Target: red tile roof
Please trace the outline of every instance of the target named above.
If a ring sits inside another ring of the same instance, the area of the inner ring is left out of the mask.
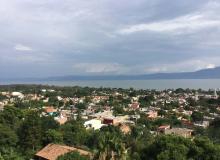
[[[52,113],[57,111],[55,108],[51,107],[46,107],[45,110],[46,113]]]
[[[84,155],[88,156],[92,154],[90,152],[79,149],[72,147],[66,146],[55,144],[48,144],[48,145],[38,152],[35,156],[43,158],[49,160],[55,160],[60,156],[70,152],[76,151],[80,153],[82,155]]]
[[[131,108],[135,110],[139,108],[139,103],[132,103],[131,106]]]
[[[159,127],[157,128],[159,129],[165,129],[170,127],[170,125],[163,125]]]

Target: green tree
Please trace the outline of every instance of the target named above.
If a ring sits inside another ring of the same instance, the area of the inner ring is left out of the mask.
[[[126,159],[126,154],[125,145],[122,140],[122,137],[119,135],[121,134],[116,128],[112,127],[106,127],[98,134],[97,139],[97,152],[95,158],[95,159],[102,160],[109,160],[111,159],[122,160]]]
[[[43,141],[45,145],[51,143],[63,143],[63,136],[61,132],[53,129],[48,129],[50,130],[47,130],[43,139]]]
[[[194,143],[195,141],[195,145],[198,147],[198,151],[196,155],[194,152],[193,157],[195,159],[201,159],[201,158],[205,160],[219,160],[220,154],[220,146],[218,145],[216,145],[212,142],[206,137],[198,137],[200,138],[195,138]]]
[[[40,119],[42,128],[42,132],[45,132],[50,129],[55,129],[55,130],[59,129],[59,123],[53,119],[55,118],[51,116],[46,116],[48,117],[41,117]]]
[[[207,130],[209,138],[213,140],[215,142],[220,143],[220,118],[216,118],[213,122],[211,122]]]
[[[203,121],[203,115],[204,117],[203,113],[196,111],[194,111],[191,116],[191,117],[194,122]]]
[[[151,103],[154,99],[154,96],[152,95],[146,95],[148,96],[141,97],[139,98],[139,102],[141,107],[145,107],[151,105]]]
[[[77,121],[73,120],[68,122],[67,123],[62,126],[61,125],[61,130],[63,134],[64,143],[68,145],[81,145],[85,144],[86,141],[88,137],[88,134],[84,126],[81,121]]]
[[[81,110],[86,109],[86,104],[84,103],[78,103],[74,106],[77,108]]]
[[[0,125],[0,151],[1,149],[1,148],[6,147],[15,147],[18,141],[18,138],[16,134],[13,130],[8,127],[1,124]]]
[[[89,160],[89,157],[80,155],[79,152],[71,152],[64,155],[60,156],[59,156],[57,160]]]
[[[121,106],[115,106],[113,110],[113,114],[116,116],[121,114],[125,114],[123,113],[125,112],[123,107]]]
[[[13,148],[9,147],[11,148],[5,148],[5,147],[1,149],[0,154],[0,160],[24,160],[24,157],[20,155],[18,151],[17,151]]]
[[[40,147],[41,147],[42,130],[41,125],[41,121],[40,117],[38,113],[34,111],[33,111],[29,113],[28,114],[25,118],[19,130],[19,137],[20,143],[24,150],[30,150],[34,151]]]
[[[6,106],[2,112],[0,112],[0,123],[1,123],[8,126],[13,129],[15,130],[19,127],[21,120],[23,117],[23,115],[20,109],[10,106]]]
[[[148,159],[167,160],[171,160],[169,159],[176,160],[186,160],[190,149],[189,147],[192,146],[192,142],[190,140],[182,138],[183,137],[169,136],[163,136],[159,137],[156,137],[155,141],[150,145],[144,149],[144,153],[142,153],[142,159]]]

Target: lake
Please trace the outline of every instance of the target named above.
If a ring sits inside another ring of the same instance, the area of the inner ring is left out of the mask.
[[[137,89],[156,89],[158,90],[169,89],[184,88],[199,89],[199,88],[207,90],[209,89],[220,88],[220,79],[175,79],[170,80],[102,80],[94,81],[96,80],[88,81],[51,81],[43,82],[45,81],[37,82],[0,82],[0,84],[44,84],[62,86],[79,86],[86,87],[84,86],[93,87],[101,87],[122,88],[129,88],[131,87]]]

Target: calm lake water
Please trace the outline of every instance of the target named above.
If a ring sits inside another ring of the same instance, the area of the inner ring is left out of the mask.
[[[46,84],[50,85],[67,86],[81,86],[86,87],[84,86],[93,87],[103,87],[122,88],[128,88],[132,87],[136,89],[156,89],[158,90],[169,89],[184,88],[199,89],[199,88],[207,90],[209,89],[220,88],[220,79],[186,79],[188,80],[183,79],[181,80],[113,80],[87,81],[58,81],[38,82],[0,82],[0,84]]]

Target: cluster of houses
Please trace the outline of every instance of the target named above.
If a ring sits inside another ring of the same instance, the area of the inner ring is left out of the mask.
[[[128,125],[135,125],[136,120],[139,118],[139,113],[145,113],[146,118],[153,120],[159,118],[163,118],[163,115],[160,115],[159,112],[163,106],[167,104],[171,104],[174,102],[178,104],[178,107],[171,110],[175,114],[185,127],[191,129],[195,126],[206,128],[209,126],[209,122],[220,114],[213,113],[213,116],[207,117],[209,116],[204,117],[204,120],[200,122],[196,122],[192,123],[190,120],[185,118],[191,116],[193,112],[192,108],[187,110],[183,108],[188,105],[187,99],[190,98],[197,101],[201,98],[209,98],[216,99],[219,97],[215,89],[213,94],[204,94],[196,92],[177,94],[170,90],[166,91],[162,91],[158,94],[154,94],[154,99],[149,106],[140,107],[139,98],[143,95],[138,95],[135,97],[130,97],[130,103],[127,107],[123,107],[125,111],[135,111],[136,115],[126,115],[114,116],[113,113],[114,108],[111,106],[100,106],[100,102],[107,101],[109,100],[109,96],[122,96],[123,94],[116,92],[110,94],[96,95],[92,95],[89,97],[91,101],[87,104],[87,108],[81,113],[82,118],[86,121],[84,125],[87,129],[99,129],[106,125],[120,125],[124,126]],[[72,103],[67,109],[63,106],[58,108],[54,106],[43,106],[43,110],[42,115],[45,116],[52,115],[58,123],[63,124],[69,120],[77,117],[78,114],[75,105],[76,104],[85,102],[86,97],[65,97],[57,96],[57,100],[61,101],[65,104],[71,101]],[[49,97],[44,96],[43,93],[48,92],[56,92],[52,89],[41,89],[42,94],[24,94],[21,92],[1,92],[0,95],[7,97],[7,98],[0,101],[0,110],[3,110],[5,106],[14,102],[18,99],[23,101],[36,100],[36,101],[40,100],[45,104],[49,101]],[[170,112],[170,110],[164,109],[165,112]],[[101,108],[101,110],[97,110]],[[220,112],[220,106],[219,109]]]
[[[214,118],[219,117],[220,110],[220,105],[217,109],[219,113],[212,113],[208,116],[204,116],[203,121],[193,122],[185,117],[191,117],[195,109],[190,108],[186,109],[189,104],[188,99],[190,98],[195,101],[197,101],[201,98],[214,99],[219,99],[216,89],[213,94],[208,94],[195,92],[176,94],[172,90],[162,91],[154,95],[154,100],[147,106],[141,106],[139,99],[144,95],[138,95],[135,97],[130,97],[121,93],[115,92],[111,94],[96,95],[92,95],[88,97],[65,97],[57,96],[57,101],[63,102],[63,106],[59,107],[55,106],[51,106],[45,105],[49,102],[49,97],[46,97],[43,93],[48,92],[55,92],[55,90],[49,89],[51,90],[42,89],[41,92],[42,94],[24,94],[21,92],[0,92],[0,96],[1,95],[7,98],[0,100],[0,111],[5,109],[3,108],[9,104],[13,104],[16,100],[27,101],[33,100],[37,101],[41,101],[45,104],[42,108],[42,116],[53,116],[56,121],[61,125],[72,119],[76,119],[79,115],[78,109],[75,104],[85,103],[86,99],[89,98],[90,102],[86,104],[86,108],[82,110],[80,117],[84,120],[84,128],[89,129],[99,130],[104,126],[111,125],[118,126],[124,134],[129,134],[131,131],[131,126],[136,124],[137,120],[140,118],[140,114],[146,115],[146,119],[154,121],[159,118],[164,118],[164,115],[160,113],[161,109],[167,113],[171,112],[176,115],[178,120],[180,120],[184,127],[179,128],[171,126],[170,124],[158,126],[157,130],[152,132],[156,134],[173,134],[188,138],[192,137],[193,129],[196,127],[200,127],[207,128],[210,122],[214,120]],[[83,155],[89,155],[89,153],[82,150],[70,147],[57,145],[53,144],[50,144],[42,150],[35,155],[39,159],[46,159],[51,160],[56,159],[58,155],[61,155],[75,150],[79,151]],[[110,96],[116,97],[120,95],[130,99],[130,104],[123,107],[124,111],[133,111],[133,114],[114,115],[114,106],[109,106],[101,102],[108,101]],[[170,110],[166,109],[165,106],[174,104],[174,102],[178,106]],[[68,107],[64,105],[70,102]],[[59,153],[54,155],[54,152]]]

